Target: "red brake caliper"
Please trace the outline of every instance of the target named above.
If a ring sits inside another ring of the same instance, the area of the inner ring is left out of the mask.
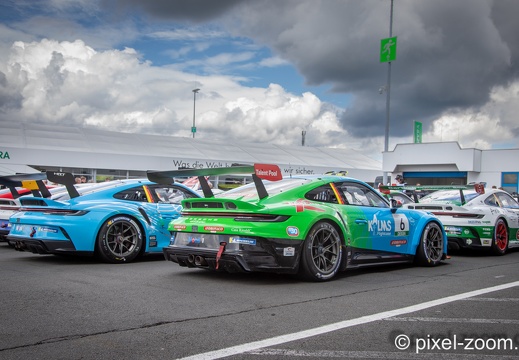
[[[221,257],[221,256],[225,250],[225,246],[228,244],[225,242],[220,242],[220,247],[216,256],[216,267],[214,268],[218,269],[219,265],[219,260]]]

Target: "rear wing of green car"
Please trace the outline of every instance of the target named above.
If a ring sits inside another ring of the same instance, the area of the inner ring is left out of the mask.
[[[408,194],[412,195],[415,202],[419,202],[418,199],[417,192],[422,191],[454,190],[459,190],[460,194],[460,200],[462,205],[466,203],[465,199],[464,190],[475,190],[480,194],[485,194],[484,184],[476,183],[477,184],[461,185],[415,185],[417,186],[409,185],[400,186],[394,185],[379,185],[379,191],[384,194],[390,194],[390,191],[404,191]]]
[[[149,180],[160,184],[171,184],[174,178],[179,177],[188,177],[197,176],[203,191],[204,197],[209,198],[214,197],[213,193],[206,176],[238,174],[251,174],[257,190],[259,198],[262,199],[269,196],[261,179],[273,181],[280,180],[282,177],[280,168],[276,165],[270,164],[255,164],[253,165],[240,165],[228,167],[192,169],[183,169],[164,171],[147,171],[147,176]]]

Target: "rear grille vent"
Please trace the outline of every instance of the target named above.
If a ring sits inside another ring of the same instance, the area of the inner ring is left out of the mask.
[[[223,204],[219,202],[194,202],[192,203],[191,204],[191,208],[214,209],[217,208],[223,208]]]
[[[45,202],[45,201],[37,199],[24,199],[22,200],[21,201],[21,205],[24,206],[47,206],[47,204]]]
[[[417,205],[412,208],[419,210],[443,210],[443,207],[439,206],[423,206]]]

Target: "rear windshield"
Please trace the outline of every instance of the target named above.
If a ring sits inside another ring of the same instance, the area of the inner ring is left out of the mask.
[[[432,203],[455,204],[461,204],[461,196],[459,190],[447,190],[443,191],[437,191],[425,196],[418,201],[421,203]],[[475,190],[463,190],[464,197],[466,202],[470,201],[479,195]]]
[[[278,181],[274,181],[262,180],[269,195],[274,195],[294,188],[307,183],[312,180],[306,179],[291,178],[287,178]],[[215,196],[218,197],[232,199],[250,198],[257,197],[257,191],[254,182],[222,193]]]

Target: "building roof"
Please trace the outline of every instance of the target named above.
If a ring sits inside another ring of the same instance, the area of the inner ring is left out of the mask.
[[[92,128],[84,128],[55,125],[0,121],[1,130],[0,137],[0,151],[21,151],[32,154],[31,158],[21,157],[16,160],[11,156],[12,163],[28,165],[56,165],[61,163],[65,166],[88,167],[97,167],[125,169],[134,165],[134,170],[161,170],[176,169],[182,161],[189,165],[196,161],[236,163],[271,163],[288,166],[320,169],[372,171],[381,172],[382,163],[352,149],[345,149],[299,146],[284,146],[268,144],[237,142],[231,143],[204,139],[106,131]],[[121,156],[134,158],[132,162],[120,162]],[[85,160],[96,157],[96,164]],[[71,156],[76,163],[71,166]],[[41,164],[42,160],[47,164]]]

